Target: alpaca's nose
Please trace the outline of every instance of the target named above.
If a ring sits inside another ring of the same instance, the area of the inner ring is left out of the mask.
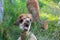
[[[29,27],[29,24],[28,23],[24,23],[25,28],[26,27]]]
[[[29,23],[28,19],[26,22]]]

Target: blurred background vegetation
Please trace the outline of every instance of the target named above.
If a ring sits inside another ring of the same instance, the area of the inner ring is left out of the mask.
[[[58,4],[60,0],[38,0],[40,9],[40,12],[41,20],[50,20],[50,22],[48,22],[48,29],[44,32],[42,32],[40,27],[38,26],[41,24],[37,23],[37,25],[36,23],[37,27],[34,27],[33,23],[31,26],[33,26],[31,29],[31,30],[36,36],[38,40],[60,40],[60,25],[58,24],[59,20],[60,12],[60,6]],[[4,5],[3,6],[4,10],[3,17],[3,21],[4,22],[0,23],[0,40],[17,40],[20,35],[20,30],[18,26],[14,26],[13,24],[14,22],[20,14],[29,12],[27,10],[26,4],[26,0],[3,0]]]

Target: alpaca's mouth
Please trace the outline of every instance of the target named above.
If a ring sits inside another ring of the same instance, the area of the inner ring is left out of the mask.
[[[28,23],[24,23],[24,30],[27,31],[28,31],[29,27],[29,24]]]
[[[27,31],[29,30],[25,29],[23,30]]]

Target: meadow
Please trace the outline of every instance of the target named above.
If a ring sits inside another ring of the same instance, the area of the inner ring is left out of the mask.
[[[38,0],[39,4],[40,11],[39,9],[40,13],[40,15],[39,13],[41,20],[45,21],[43,20],[49,20],[48,25],[48,29],[47,30],[43,32],[41,28],[39,23],[37,21],[36,24],[36,28],[35,25],[32,23],[30,31],[32,31],[36,36],[38,40],[60,40],[60,24],[58,24],[59,20],[60,12],[60,6],[58,4],[60,0]],[[0,25],[0,40],[17,40],[20,35],[20,31],[19,26],[17,26],[13,25],[14,22],[20,14],[24,13],[28,13],[28,11],[26,5],[26,0],[4,0],[4,8],[3,21]]]

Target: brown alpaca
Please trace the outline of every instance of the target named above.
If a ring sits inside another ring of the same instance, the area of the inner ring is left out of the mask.
[[[42,22],[39,15],[39,9],[38,0],[27,0],[27,8],[30,14],[32,14],[33,20],[35,25],[36,25],[36,21],[38,21],[40,23],[41,27],[41,28],[45,28],[46,29],[44,25],[45,25],[45,22]]]
[[[39,21],[40,18],[39,14],[39,10],[38,1],[36,0],[27,0],[27,7],[30,14],[32,14],[33,17],[36,22],[38,18]]]

